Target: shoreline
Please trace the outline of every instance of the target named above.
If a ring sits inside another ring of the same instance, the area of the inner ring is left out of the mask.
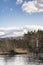
[[[16,48],[14,52],[14,50],[6,51],[2,51],[1,50],[0,55],[11,55],[22,54],[27,54],[31,52],[25,49],[17,48]]]
[[[6,52],[2,53],[4,52],[0,53],[0,55],[11,55],[22,54],[29,54],[27,53],[22,53],[14,52],[15,53]]]

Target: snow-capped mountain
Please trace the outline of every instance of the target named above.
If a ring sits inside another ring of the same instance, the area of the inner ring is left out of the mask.
[[[37,31],[38,29],[43,30],[43,26],[39,26],[31,25],[33,26],[29,25],[27,25],[23,27],[16,27],[4,28],[0,28],[0,38],[10,37],[14,37],[23,36],[25,32],[26,33],[29,31],[35,31],[33,30]]]

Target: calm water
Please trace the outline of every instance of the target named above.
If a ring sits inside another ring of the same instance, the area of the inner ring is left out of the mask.
[[[14,55],[13,57],[5,56],[0,56],[0,65],[43,65],[43,63],[39,63],[41,62],[37,59],[33,59],[34,55],[32,54],[28,54],[30,55]]]

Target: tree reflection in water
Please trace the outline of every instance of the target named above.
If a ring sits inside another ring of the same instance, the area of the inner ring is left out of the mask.
[[[9,55],[3,56],[3,60],[2,58],[0,62],[2,62],[2,64],[0,65],[43,65],[43,63],[39,63],[38,61],[34,61],[33,56],[32,54],[28,55],[16,55],[12,57],[7,56]],[[31,57],[32,57],[32,58],[31,59]]]

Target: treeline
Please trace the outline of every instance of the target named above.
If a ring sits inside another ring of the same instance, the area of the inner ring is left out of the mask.
[[[32,52],[38,51],[39,52],[43,52],[43,31],[41,30],[36,31],[32,32],[33,31],[29,32],[29,30],[26,35],[25,33],[22,39],[19,39],[7,38],[0,39],[0,51],[4,52],[5,51],[15,50],[15,48],[18,48],[30,50]]]
[[[43,31],[41,30],[36,31],[32,32],[33,31],[29,32],[29,30],[27,34],[24,34],[24,39],[26,42],[29,49],[33,52],[43,52]]]

